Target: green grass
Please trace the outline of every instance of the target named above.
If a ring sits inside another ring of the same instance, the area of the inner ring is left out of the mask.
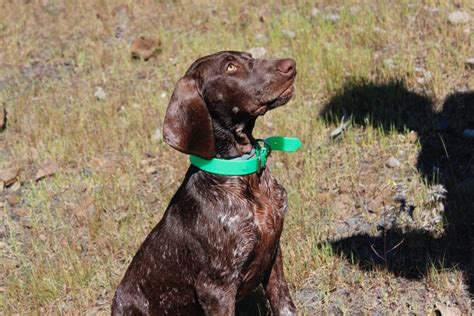
[[[393,197],[396,185],[404,185],[410,202],[417,206],[413,221],[400,218],[402,229],[422,229],[430,217],[439,213],[439,205],[428,206],[428,193],[432,184],[424,179],[416,163],[423,143],[409,141],[407,135],[420,120],[406,125],[406,106],[426,97],[432,115],[442,109],[443,100],[454,91],[474,88],[474,76],[464,66],[464,60],[472,55],[472,25],[450,26],[446,16],[457,7],[449,1],[381,1],[327,2],[318,6],[322,13],[311,19],[312,1],[277,1],[256,5],[249,1],[185,2],[133,1],[53,1],[12,3],[0,0],[0,100],[8,109],[8,126],[0,135],[0,167],[16,166],[21,168],[21,188],[17,193],[6,187],[0,194],[0,217],[6,229],[0,248],[1,257],[17,260],[17,264],[0,270],[0,312],[6,314],[107,313],[115,289],[133,255],[147,234],[159,220],[168,202],[184,175],[188,159],[155,137],[155,130],[161,129],[164,112],[175,83],[196,58],[220,50],[243,50],[261,46],[267,49],[266,57],[294,57],[297,61],[297,94],[289,104],[268,114],[258,121],[255,136],[290,135],[301,137],[304,145],[302,150],[293,155],[273,154],[270,162],[273,172],[289,192],[290,206],[282,241],[285,257],[286,274],[294,294],[307,288],[322,299],[307,306],[303,299],[297,299],[299,310],[318,314],[331,313],[336,306],[343,314],[368,313],[382,306],[387,313],[429,313],[437,300],[445,304],[446,294],[464,313],[470,308],[464,268],[435,261],[428,265],[422,277],[403,281],[383,266],[368,270],[361,268],[356,257],[349,258],[332,247],[331,240],[345,237],[336,229],[348,218],[359,214],[370,226],[366,233],[377,236],[376,224],[383,207],[394,206]],[[130,41],[141,35],[155,36],[162,41],[161,54],[147,62],[130,60]],[[342,110],[360,111],[359,100],[368,107],[338,141],[329,141],[329,133],[337,124]],[[122,39],[113,38],[117,20],[113,8],[128,3],[129,21]],[[34,176],[39,167],[49,161],[55,161],[62,167],[55,176],[36,182]],[[411,295],[410,289],[422,291],[423,297],[397,311],[392,304]],[[418,84],[415,67],[423,67],[433,75],[425,84]],[[391,155],[403,162],[399,169],[389,169],[383,165]],[[99,102],[93,95],[98,85],[105,90],[108,99]],[[427,227],[431,233],[442,235],[446,228],[443,223]],[[22,198],[19,205],[10,205],[5,198],[16,193]],[[474,15],[469,1],[461,0],[456,5]],[[341,18],[335,23],[327,21],[323,15],[337,12]],[[295,39],[283,34],[287,30],[295,32]],[[156,167],[157,173],[146,173],[148,166]],[[439,7],[439,13],[430,13],[426,8]],[[416,98],[407,97],[407,91],[416,94]],[[343,296],[343,289],[354,295]],[[386,95],[395,97],[387,103]],[[378,108],[388,104],[394,108]]]

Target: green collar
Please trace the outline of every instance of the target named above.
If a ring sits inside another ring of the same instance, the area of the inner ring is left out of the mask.
[[[301,141],[297,138],[276,136],[257,141],[255,148],[255,155],[248,159],[226,159],[214,158],[207,160],[194,155],[190,155],[191,164],[204,171],[216,174],[230,176],[246,175],[257,172],[258,174],[265,167],[267,158],[273,150],[288,152],[293,152],[297,150],[302,146]],[[263,147],[258,143],[263,142]]]

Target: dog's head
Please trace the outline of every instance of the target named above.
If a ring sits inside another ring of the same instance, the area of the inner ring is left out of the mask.
[[[207,159],[211,158],[216,154],[214,122],[230,130],[239,124],[250,121],[272,109],[285,104],[291,99],[294,91],[293,83],[296,75],[296,62],[292,59],[255,59],[249,54],[241,52],[225,51],[202,57],[194,62],[183,77],[177,83],[169,104],[165,117],[163,134],[165,142],[174,148],[184,153],[197,155]]]

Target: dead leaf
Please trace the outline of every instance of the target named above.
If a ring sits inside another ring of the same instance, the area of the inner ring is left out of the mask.
[[[132,58],[138,59],[142,59],[146,61],[156,55],[159,51],[161,45],[161,41],[157,39],[150,37],[145,37],[141,36],[133,41],[131,47],[131,52]]]
[[[53,162],[49,162],[41,166],[37,172],[35,177],[35,181],[38,181],[46,177],[52,176],[53,175],[59,171],[59,166],[56,162],[52,161]]]
[[[0,181],[4,182],[4,185],[7,187],[13,184],[16,180],[19,175],[20,171],[20,168],[14,167],[10,168],[4,169],[0,169]]]

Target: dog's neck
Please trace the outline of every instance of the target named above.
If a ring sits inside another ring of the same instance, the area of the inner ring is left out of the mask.
[[[213,122],[216,148],[216,158],[233,158],[241,156],[247,153],[251,152],[254,143],[254,139],[252,133],[255,123],[255,119],[252,119],[245,122],[230,125],[223,122]]]

